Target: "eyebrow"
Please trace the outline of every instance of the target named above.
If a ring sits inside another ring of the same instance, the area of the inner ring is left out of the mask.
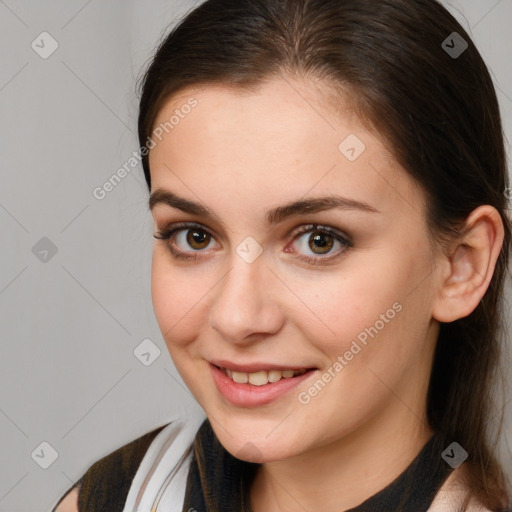
[[[296,200],[273,208],[267,211],[265,215],[266,222],[270,225],[277,224],[290,217],[297,215],[304,215],[336,208],[347,210],[358,210],[366,212],[381,213],[379,210],[364,202],[336,195],[326,195],[328,196],[314,197]],[[161,204],[178,209],[189,214],[211,218],[216,217],[213,211],[209,208],[203,205],[187,199],[183,198],[168,190],[158,189],[151,193],[149,200],[149,207],[151,211],[156,205]]]

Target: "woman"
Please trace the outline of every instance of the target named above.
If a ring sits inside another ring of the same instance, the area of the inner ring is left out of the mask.
[[[164,425],[96,462],[56,506],[55,511],[138,510],[290,512],[307,510],[342,511],[506,510],[510,505],[506,479],[487,436],[492,402],[492,376],[499,361],[502,292],[510,243],[510,223],[506,215],[508,179],[499,108],[490,75],[472,41],[457,21],[436,0],[208,0],[190,13],[160,45],[143,79],[138,129],[155,235],[152,271],[152,295],[156,317],[174,364],[208,418],[199,426],[180,419]]]

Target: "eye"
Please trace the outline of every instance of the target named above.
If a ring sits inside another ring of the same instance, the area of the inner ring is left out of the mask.
[[[190,252],[203,252],[208,246],[213,239],[212,235],[198,224],[190,223],[179,223],[162,232],[158,232],[153,236],[157,239],[168,241],[168,247],[173,256],[178,259],[195,259],[199,256],[196,254],[187,254],[188,251],[187,246],[194,250]]]
[[[324,261],[329,261],[354,246],[349,237],[328,226],[323,226],[315,224],[309,224],[301,227],[292,234],[294,243],[298,238],[299,251],[286,247],[285,252],[297,253],[297,258],[312,264],[320,264]],[[169,250],[175,259],[194,260],[200,257],[199,253],[204,251],[214,239],[211,233],[198,224],[183,222],[172,225],[167,229],[153,235],[155,239],[167,241]],[[330,255],[337,243],[339,250]]]
[[[295,232],[294,241],[298,239],[296,244],[299,248],[300,253],[305,254],[309,254],[308,256],[298,255],[299,259],[315,264],[321,263],[322,260],[330,260],[345,252],[354,245],[349,238],[331,227],[312,224],[313,225],[302,226]],[[332,250],[337,244],[342,250],[335,251],[331,256]],[[287,250],[287,252],[296,252],[293,250]],[[326,257],[322,255],[330,254]]]

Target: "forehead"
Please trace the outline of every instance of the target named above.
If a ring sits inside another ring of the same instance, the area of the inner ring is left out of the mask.
[[[197,118],[202,116],[202,123],[208,116],[209,122],[203,126],[208,129],[215,121],[217,130],[229,131],[242,133],[245,129],[253,137],[262,137],[266,134],[278,133],[282,138],[296,134],[306,135],[306,120],[310,128],[317,130],[321,128],[337,131],[340,119],[350,124],[351,128],[361,132],[366,131],[354,110],[356,99],[348,91],[342,94],[334,91],[332,87],[315,80],[299,80],[288,77],[274,77],[267,79],[256,87],[244,88],[226,84],[210,84],[182,89],[165,102],[155,118],[153,130],[163,127],[174,117],[172,131],[176,133],[178,126],[186,117]],[[334,114],[338,119],[333,124]],[[193,101],[194,107],[188,107]]]
[[[408,196],[414,205],[420,189],[395,160],[383,140],[366,128],[355,113],[352,98],[332,94],[332,89],[324,88],[318,83],[276,78],[251,91],[220,85],[211,85],[184,89],[167,101],[158,114],[154,126],[155,131],[160,128],[161,141],[155,138],[156,147],[150,151],[149,158],[153,187],[177,186],[183,191],[183,179],[196,189],[207,193],[222,188],[229,194],[236,188],[238,194],[251,193],[265,198],[274,203],[292,196],[300,197],[308,193],[323,193],[335,190],[358,199],[373,203],[379,209],[396,209]]]

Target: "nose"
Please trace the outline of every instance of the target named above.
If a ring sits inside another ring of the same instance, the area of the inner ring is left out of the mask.
[[[267,266],[266,262],[262,255],[250,264],[236,254],[234,254],[231,268],[216,288],[218,291],[211,305],[209,315],[209,324],[225,340],[234,344],[245,345],[250,342],[270,334],[276,334],[281,328],[284,321],[283,309],[278,302],[278,291],[279,280]]]

